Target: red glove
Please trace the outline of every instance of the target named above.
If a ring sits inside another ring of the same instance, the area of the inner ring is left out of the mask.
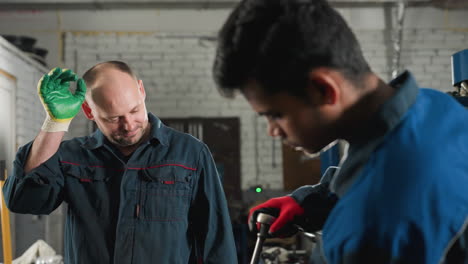
[[[279,236],[283,237],[290,236],[297,232],[298,228],[293,225],[295,218],[302,216],[304,213],[304,209],[297,203],[295,199],[290,196],[284,196],[280,197],[271,199],[266,202],[255,207],[250,210],[249,215],[249,226],[250,230],[254,230],[257,223],[256,222],[257,215],[260,213],[265,213],[276,217],[276,219],[270,227],[269,230],[269,234],[273,236]]]

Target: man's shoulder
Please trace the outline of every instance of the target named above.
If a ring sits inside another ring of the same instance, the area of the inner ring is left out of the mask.
[[[164,128],[168,141],[169,145],[173,145],[177,146],[182,145],[189,147],[194,147],[199,148],[203,146],[205,144],[200,139],[191,134],[182,132],[167,126],[164,127]]]
[[[468,143],[468,111],[450,96],[434,89],[421,88],[421,90],[416,101],[402,118],[400,123],[386,136],[385,140],[381,146],[383,151],[385,151],[389,161],[394,162],[395,159],[403,162],[407,161],[418,165],[427,164],[432,160],[437,161],[458,151],[463,152],[468,144],[460,144],[462,141]],[[402,157],[406,159],[401,160]]]
[[[83,161],[83,159],[87,159],[93,156],[91,149],[86,147],[86,143],[91,136],[84,136],[82,137],[77,137],[66,139],[62,141],[59,148],[57,152],[59,160],[73,161],[74,162]]]
[[[468,114],[468,110],[463,106],[452,96],[439,90],[431,88],[420,88],[418,96],[415,105],[420,111],[416,111],[412,114],[427,115],[434,115],[442,117],[457,118],[467,118]],[[450,116],[447,115],[450,113]]]
[[[88,135],[75,137],[64,140],[62,141],[67,142],[75,141],[82,142],[87,140],[95,135],[97,131],[94,131],[94,132]]]
[[[91,137],[89,136],[83,136],[81,137],[73,137],[75,138],[66,139],[61,142],[60,147],[62,149],[66,149],[80,147]]]

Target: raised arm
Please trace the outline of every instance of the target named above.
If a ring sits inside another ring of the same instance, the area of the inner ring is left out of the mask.
[[[66,131],[67,131],[71,121],[79,111],[85,97],[86,90],[86,86],[82,78],[78,80],[77,75],[70,70],[55,68],[40,79],[37,89],[39,97],[46,111],[47,115],[40,132],[34,141],[33,145],[24,166],[24,172],[27,173],[46,161],[56,153]],[[69,89],[70,81],[77,81],[77,88],[74,95]]]

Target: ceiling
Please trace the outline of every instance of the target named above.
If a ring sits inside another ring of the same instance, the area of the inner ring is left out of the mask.
[[[120,8],[130,8],[134,9],[143,8],[184,8],[205,9],[228,8],[233,7],[240,0],[0,0],[0,9],[6,10],[9,9],[50,9],[54,10],[59,9],[97,9]],[[449,9],[456,8],[468,8],[468,0],[329,0],[334,6],[343,7],[366,6],[371,6],[404,2],[411,6],[428,6],[432,5],[439,8]]]
[[[432,0],[432,4],[435,6],[442,8],[468,8],[468,0]]]

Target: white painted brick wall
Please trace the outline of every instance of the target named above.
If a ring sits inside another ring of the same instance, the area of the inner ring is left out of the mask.
[[[453,90],[451,82],[451,55],[466,48],[466,43],[468,39],[468,31],[449,29],[405,29],[403,35],[401,62],[402,68],[410,70],[414,75],[420,86],[437,89],[445,92]],[[355,29],[356,34],[361,43],[365,55],[374,71],[387,81],[390,80],[392,55],[392,42],[385,42],[385,37],[380,38],[376,38],[374,33],[367,31]],[[385,36],[385,32],[379,31],[381,36]]]
[[[37,83],[44,73],[48,70],[35,61],[31,59],[18,50],[7,43],[2,41],[0,47],[0,65],[1,69],[11,74],[17,78],[16,103],[16,145],[20,146],[34,139],[40,128],[45,117],[45,112],[37,96]]]
[[[245,189],[257,183],[277,189],[282,189],[282,171],[281,142],[275,142],[275,154],[272,155],[272,139],[266,135],[266,122],[251,111],[245,100],[240,96],[233,100],[222,98],[217,91],[211,76],[211,69],[214,56],[215,44],[202,39],[207,35],[190,35],[185,36],[166,34],[129,33],[99,34],[67,33],[65,39],[65,64],[71,67],[76,65],[78,74],[82,74],[87,68],[101,61],[116,59],[124,60],[132,66],[143,81],[147,92],[147,109],[160,117],[227,117],[238,116],[241,121],[241,148],[242,188]],[[468,39],[468,32],[439,29],[407,29],[403,33],[401,64],[403,68],[412,71],[420,85],[446,91],[451,90],[451,79],[450,56],[454,53],[465,48],[464,44]],[[391,34],[383,30],[354,29],[372,69],[386,81],[390,80],[391,74],[392,51]],[[87,134],[88,122],[81,116],[75,119],[71,135],[82,135]]]

